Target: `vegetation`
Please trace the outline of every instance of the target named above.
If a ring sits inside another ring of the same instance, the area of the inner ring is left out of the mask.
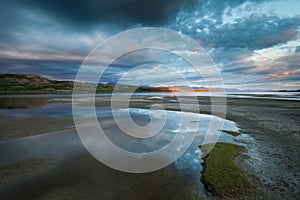
[[[74,82],[72,81],[63,81],[51,80],[47,78],[38,76],[33,76],[22,74],[0,74],[0,94],[55,94],[64,93],[68,94],[73,92],[73,88]],[[96,89],[96,93],[112,93],[115,88],[117,92],[160,92],[160,91],[164,92],[168,91],[167,88],[142,87],[138,87],[129,85],[119,85],[116,89],[114,84],[99,84],[98,86],[86,83],[76,83],[76,87],[80,87],[79,91],[82,93],[88,93]]]
[[[209,153],[204,160],[205,160],[202,175],[202,180],[206,188],[215,195],[223,198],[226,197],[237,197],[248,194],[254,190],[254,187],[252,186],[243,172],[235,163],[235,158],[243,147],[231,144],[225,143],[217,143],[214,147]],[[205,145],[202,145],[201,148],[205,149]]]
[[[40,94],[47,93],[45,94],[58,93],[69,93],[72,91],[73,87],[73,82],[71,81],[60,81],[52,80],[42,77],[36,76],[32,76],[21,74],[0,74],[0,93],[3,94],[21,94],[25,93],[36,94]]]
[[[112,93],[113,92],[113,88],[109,87],[103,87],[100,85],[99,85],[96,90],[96,93]]]
[[[240,135],[240,132],[233,131],[229,130],[221,130],[222,132],[232,135],[232,136],[236,136]]]
[[[34,76],[22,74],[0,74],[0,94],[57,94],[64,93],[69,94],[73,92],[74,81],[63,81],[51,80],[47,78],[39,76]],[[138,93],[139,92],[215,92],[218,90],[209,90],[204,88],[198,89],[183,89],[179,87],[169,87],[165,86],[161,87],[143,86],[130,85],[102,84],[95,85],[97,84],[84,83],[76,82],[76,87],[79,87],[78,91],[81,93],[89,93],[96,90],[96,93],[111,93],[114,91],[119,93],[134,92]]]

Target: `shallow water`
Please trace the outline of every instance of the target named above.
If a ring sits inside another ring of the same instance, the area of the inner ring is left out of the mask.
[[[98,162],[90,163],[93,158],[86,150],[82,144],[74,128],[53,133],[16,139],[5,141],[0,141],[0,163],[3,164],[25,159],[47,157],[56,160],[56,168],[61,169],[68,167],[75,163],[62,164],[67,161],[80,155],[81,164],[80,169],[84,171],[89,171],[92,165],[101,169],[105,166]],[[125,150],[138,153],[154,151],[161,148],[169,143],[175,136],[178,132],[181,122],[182,115],[187,114],[182,112],[154,110],[154,114],[152,120],[158,120],[166,113],[166,120],[162,129],[154,136],[147,138],[135,138],[124,133],[117,125],[113,117],[110,107],[97,107],[96,111],[98,119],[107,137],[117,146]],[[193,128],[185,127],[185,134],[195,134],[195,138],[193,143],[183,155],[171,165],[157,172],[158,176],[165,177],[159,180],[159,185],[176,185],[187,184],[189,190],[202,196],[206,195],[205,190],[200,180],[202,165],[201,152],[198,146],[203,142],[203,137],[207,131],[210,120],[218,117],[207,115],[188,113],[199,119],[199,125],[195,127],[193,120],[188,123]],[[26,118],[33,116],[70,117],[72,117],[71,104],[65,103],[50,103],[37,106],[28,107],[27,109],[22,108],[14,109],[0,109],[3,114],[2,120]],[[146,126],[150,121],[149,114],[150,110],[137,108],[130,108],[128,109],[117,109],[117,113],[122,117],[124,113],[129,112],[134,122],[141,126]],[[113,177],[119,182],[125,182],[128,184],[136,184],[140,181],[136,176],[125,173],[128,180],[120,179]],[[218,141],[240,144],[234,140],[232,136],[225,133],[218,132],[220,136]],[[226,119],[223,129],[235,131],[239,129],[235,123]],[[108,173],[100,170],[97,176],[112,176]],[[90,118],[89,114],[84,111],[86,107],[82,107],[84,118]],[[168,192],[167,189],[161,188],[156,191],[157,193]],[[25,183],[34,187],[38,182]],[[56,176],[55,172],[49,171],[52,176]],[[112,172],[120,174],[124,172]],[[104,196],[106,191],[102,191]],[[147,175],[152,177],[151,173]],[[78,184],[84,184],[79,181]],[[59,185],[63,188],[65,186]]]

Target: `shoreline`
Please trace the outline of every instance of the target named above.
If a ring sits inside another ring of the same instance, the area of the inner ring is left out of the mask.
[[[237,163],[256,186],[258,190],[257,194],[253,194],[252,198],[275,199],[296,199],[299,194],[299,185],[300,175],[298,171],[300,165],[299,150],[298,146],[300,139],[300,124],[297,122],[300,117],[300,103],[296,101],[290,101],[273,99],[237,98],[227,98],[227,114],[226,118],[235,122],[239,125],[243,133],[247,134],[254,138],[255,143],[250,143],[248,151],[249,156],[237,156]],[[143,99],[143,97],[135,97],[130,107],[148,108],[154,103],[161,103],[166,109],[173,110],[180,110],[176,103],[148,101]],[[210,114],[211,108],[209,104],[209,98],[205,97],[198,97],[199,105],[201,114]],[[97,106],[105,106],[110,104],[106,97],[102,97],[96,102]],[[189,101],[189,97],[184,97],[187,104]],[[188,107],[185,111],[192,112]],[[252,196],[244,198],[250,200]]]

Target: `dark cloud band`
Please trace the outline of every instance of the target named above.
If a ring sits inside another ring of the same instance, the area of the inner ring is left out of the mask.
[[[194,4],[196,0],[150,0],[152,1],[144,0],[57,0],[49,1],[31,0],[22,1],[22,6],[26,6],[31,8],[35,8],[47,13],[51,16],[61,21],[61,20],[72,23],[74,25],[83,26],[100,23],[118,23],[126,26],[138,23],[146,25],[160,25],[164,23],[172,17],[176,15],[179,10],[184,7],[188,7]]]

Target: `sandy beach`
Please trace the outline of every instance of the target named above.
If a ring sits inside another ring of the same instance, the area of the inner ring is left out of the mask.
[[[88,154],[80,142],[71,121],[67,119],[62,120],[46,118],[42,120],[35,118],[28,118],[25,124],[32,124],[24,129],[24,120],[13,120],[1,121],[1,128],[7,130],[13,126],[14,131],[1,132],[2,142],[9,142],[9,139],[57,131],[52,135],[64,133],[63,139],[73,138],[73,142],[79,146],[80,150],[72,152],[68,158],[59,158],[46,164],[37,164],[42,170],[31,169],[32,160],[23,161],[22,166],[31,170],[23,170],[20,178],[20,170],[14,170],[19,164],[1,165],[1,172],[14,175],[6,176],[8,180],[3,182],[0,191],[0,199],[99,199],[99,195],[103,199],[219,199],[208,194],[203,197],[193,192],[193,184],[188,181],[187,177],[195,176],[200,180],[200,171],[182,174],[172,178],[172,173],[175,169],[172,165],[156,172],[137,175],[118,172],[101,164]],[[257,188],[257,192],[249,196],[241,196],[236,199],[295,199],[299,198],[300,164],[300,151],[299,147],[300,137],[300,101],[272,99],[238,98],[227,98],[227,119],[234,121],[238,124],[243,133],[250,135],[254,140],[249,143],[247,149],[235,160]],[[131,107],[149,108],[155,101],[145,100],[143,96],[132,99]],[[210,114],[209,98],[205,97],[199,97],[200,113]],[[158,102],[167,109],[178,110],[178,103]],[[97,101],[97,106],[105,106],[110,104],[106,96]],[[56,128],[49,127],[49,119],[52,123],[57,124]],[[185,97],[185,104],[189,103],[189,97]],[[40,157],[39,163],[48,158]],[[187,106],[186,111],[193,112]]]

